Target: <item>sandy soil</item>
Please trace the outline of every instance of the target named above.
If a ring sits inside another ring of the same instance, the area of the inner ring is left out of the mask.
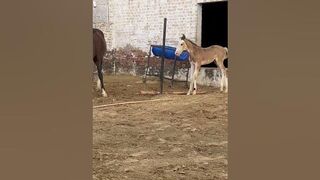
[[[193,96],[179,95],[136,95],[142,90],[159,90],[159,83],[156,79],[147,81],[147,84],[143,84],[140,77],[126,76],[106,76],[105,79],[107,91],[110,97],[106,98],[97,97],[99,94],[93,90],[94,99],[93,100],[94,105],[136,100],[155,99],[169,99],[165,101],[107,107],[107,108],[93,110],[93,175],[95,180],[100,180],[115,179],[119,180],[130,179],[142,180],[179,179],[202,180],[217,179],[222,180],[227,179],[227,129],[228,125],[227,116],[227,94],[220,93],[217,88],[209,87],[199,87],[199,91],[206,91],[206,94]],[[166,92],[173,91],[188,91],[183,83],[175,83],[173,88],[168,88],[168,81],[164,86]]]

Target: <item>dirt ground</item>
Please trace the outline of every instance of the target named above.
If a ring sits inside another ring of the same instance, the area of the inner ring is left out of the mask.
[[[222,180],[227,179],[227,131],[228,125],[227,116],[228,112],[227,103],[227,94],[219,93],[218,88],[208,87],[199,87],[199,91],[206,91],[207,93],[193,96],[179,95],[136,95],[142,90],[159,90],[159,83],[157,79],[149,78],[146,84],[141,83],[142,78],[131,76],[119,75],[115,76],[106,76],[105,81],[107,92],[109,97],[102,99],[93,87],[94,105],[131,101],[135,100],[158,99],[166,99],[164,101],[114,106],[93,110],[93,172],[94,180],[106,180],[110,179],[119,180],[131,179],[140,180],[158,180],[163,179],[174,180],[178,179],[203,180],[216,179]],[[167,80],[164,86],[165,92],[174,91],[188,91],[184,83],[175,83],[173,88],[168,87],[169,82]]]

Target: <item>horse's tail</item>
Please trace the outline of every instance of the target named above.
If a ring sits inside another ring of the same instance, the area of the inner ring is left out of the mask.
[[[226,50],[226,59],[228,56],[228,48],[226,47],[223,48]]]

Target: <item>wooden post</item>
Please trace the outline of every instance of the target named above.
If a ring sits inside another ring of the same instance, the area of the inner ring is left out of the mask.
[[[160,94],[164,93],[163,92],[163,84],[164,68],[164,64],[165,48],[166,34],[166,30],[167,18],[164,18],[163,36],[163,41],[162,56],[161,62],[160,77]]]

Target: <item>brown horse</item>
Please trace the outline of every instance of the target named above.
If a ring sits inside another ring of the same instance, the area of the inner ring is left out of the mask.
[[[192,90],[193,90],[193,95],[196,94],[197,86],[196,82],[201,66],[202,65],[211,64],[214,60],[217,65],[220,70],[221,70],[222,76],[220,84],[220,91],[223,91],[224,83],[226,88],[224,92],[228,92],[228,77],[226,69],[224,66],[223,62],[228,56],[228,48],[217,45],[213,45],[209,47],[205,48],[200,47],[190,40],[186,38],[187,37],[183,34],[175,52],[177,56],[181,56],[179,55],[184,51],[188,51],[190,56],[189,60],[191,65],[192,77],[189,90],[187,94],[188,95],[190,95]]]
[[[101,92],[103,97],[107,97],[107,94],[105,90],[103,79],[102,67],[103,63],[103,59],[106,54],[107,50],[106,43],[103,32],[101,30],[97,29],[93,29],[93,60],[97,68],[98,76],[99,77],[97,81],[97,89],[101,89]]]

